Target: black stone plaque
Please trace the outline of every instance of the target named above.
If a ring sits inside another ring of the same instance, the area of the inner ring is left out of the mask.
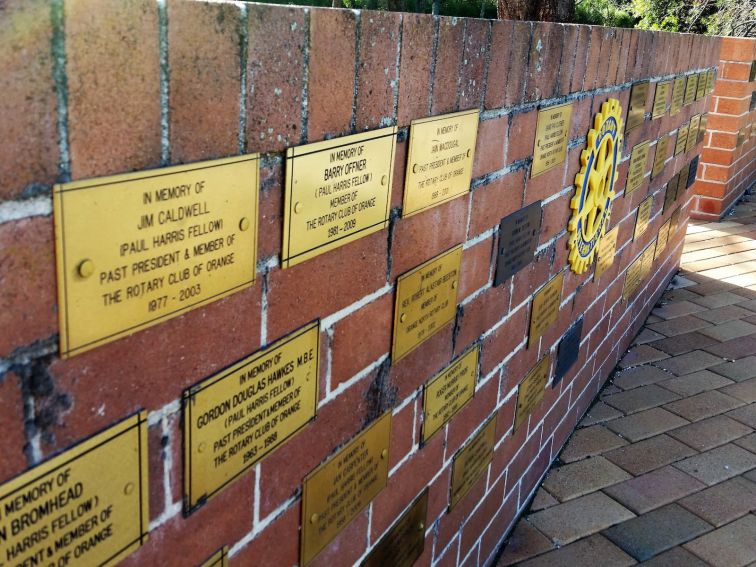
[[[499,230],[499,239],[495,280],[494,285],[498,286],[530,263],[533,259],[538,240],[541,224],[541,200],[536,202],[505,217],[501,220]]]
[[[663,205],[662,214],[666,213],[670,206],[676,199],[677,191],[677,187],[679,180],[680,173],[678,172],[671,178],[666,187]]]
[[[683,166],[683,168],[679,171],[679,175],[676,194],[675,198],[676,202],[680,197],[684,195],[687,187],[688,170],[686,168],[689,166]]]
[[[558,345],[558,349],[555,373],[552,385],[555,386],[559,383],[578,359],[579,347],[582,335],[583,317],[580,317],[573,325],[562,338]]]
[[[688,169],[687,178],[686,189],[690,187],[694,183],[696,176],[700,156],[696,156],[690,161]]]

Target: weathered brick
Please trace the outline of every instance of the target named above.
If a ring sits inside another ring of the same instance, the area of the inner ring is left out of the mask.
[[[479,122],[473,168],[473,177],[478,177],[498,170],[504,167],[505,161],[504,157],[508,128],[508,117],[505,116]]]
[[[464,35],[464,21],[457,18],[445,17],[438,17],[438,34],[437,49],[435,55],[435,71],[432,89],[433,94],[431,115],[444,114],[458,109],[458,97],[460,70],[464,47],[463,41]]]
[[[537,110],[529,110],[531,111],[517,113],[511,116],[511,121],[509,130],[507,154],[507,164],[521,160],[533,154],[537,121]]]
[[[507,75],[507,85],[505,99],[505,106],[511,106],[519,104],[524,100],[527,79],[527,67],[530,48],[531,37],[533,32],[533,24],[530,22],[525,22],[515,21],[511,33],[511,42],[512,48],[510,54],[510,63]]]
[[[493,236],[480,241],[472,246],[463,250],[462,262],[460,271],[461,273],[459,289],[459,298],[463,299],[481,288],[487,284],[491,270],[494,240]]]
[[[465,40],[461,70],[459,106],[460,110],[481,107],[485,90],[486,62],[488,50],[488,40],[490,28],[490,22],[485,20],[471,19],[465,19]]]
[[[398,94],[398,126],[405,126],[414,119],[426,117],[429,112],[429,101],[430,73],[433,54],[432,43],[432,38],[434,26],[433,20],[420,14],[412,14],[404,13],[403,18],[399,89]]]
[[[555,94],[559,77],[559,68],[563,43],[564,27],[560,24],[545,22],[537,22],[534,27],[530,47],[528,74],[526,86],[526,100],[536,100],[550,98]]]
[[[491,25],[491,35],[490,58],[486,87],[485,109],[499,108],[505,106],[507,93],[512,87],[508,79],[511,54],[516,48],[511,42],[515,23],[505,20],[492,20]]]
[[[575,56],[574,71],[573,69],[570,92],[574,92],[583,90],[588,58],[590,52],[591,28],[585,25],[579,26],[578,38]]]
[[[523,198],[525,169],[509,173],[502,177],[495,179],[487,184],[478,186],[473,190],[472,197],[471,214],[469,236],[472,237],[497,226],[501,219],[519,209]]]
[[[24,421],[24,406],[20,381],[15,373],[9,371],[0,380],[0,426],[4,432],[3,443],[4,456],[0,464],[0,482],[4,482],[21,473],[27,466],[27,460],[25,456],[26,440]]]

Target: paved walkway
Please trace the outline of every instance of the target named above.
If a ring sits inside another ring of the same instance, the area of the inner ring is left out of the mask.
[[[728,567],[756,565],[756,328],[756,197],[753,202],[743,202],[726,222],[689,225],[680,274],[673,281],[593,407],[589,410],[545,479],[525,517],[516,526],[498,565],[607,567],[637,564],[693,567],[709,565]]]

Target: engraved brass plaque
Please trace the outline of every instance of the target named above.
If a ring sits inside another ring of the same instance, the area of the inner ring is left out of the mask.
[[[638,207],[634,231],[633,242],[647,230],[650,220],[653,201],[653,195],[650,195],[642,201]]]
[[[56,185],[53,192],[55,224],[61,356],[65,358],[115,340],[231,294],[251,285],[255,280],[258,207],[258,158],[257,154]]]
[[[668,242],[671,219],[667,219],[661,226],[657,236],[656,245],[654,255],[654,260],[658,259],[666,248]]]
[[[689,125],[688,133],[686,139],[686,145],[685,152],[690,151],[695,145],[697,141],[698,135],[698,131],[700,123],[701,115],[697,114],[692,117],[691,118]]]
[[[396,286],[396,298],[392,344],[392,359],[394,363],[401,359],[430,337],[454,320],[456,314],[458,285],[463,245],[459,245],[422,264],[399,277]]]
[[[670,135],[663,135],[657,142],[651,175],[651,179],[653,179],[659,175],[663,171],[668,153],[670,139]]]
[[[597,280],[614,262],[618,232],[618,228],[617,226],[603,235],[599,242],[597,251],[598,257],[594,274],[594,280]]]
[[[531,369],[518,386],[517,403],[514,424],[514,431],[518,430],[521,425],[526,422],[527,418],[543,399],[546,385],[548,381],[551,363],[551,358],[549,353]]]
[[[424,550],[429,489],[426,487],[410,506],[380,540],[370,552],[362,564],[362,567],[411,567],[422,554]]]
[[[677,190],[675,196],[675,200],[678,200],[685,192],[687,188],[687,183],[686,185],[688,174],[684,168],[680,170],[679,175],[677,186]]]
[[[644,259],[644,255],[642,252],[628,267],[625,276],[622,293],[622,300],[627,302],[638,289],[643,279]]]
[[[685,84],[685,77],[680,77],[675,79],[673,83],[672,98],[670,109],[670,115],[676,115],[682,108],[684,102]]]
[[[301,565],[308,565],[323,548],[349,524],[387,484],[392,411],[388,411],[326,461],[307,475],[303,480],[301,534]]]
[[[625,195],[628,195],[642,185],[647,169],[648,156],[650,147],[650,142],[647,141],[637,144],[632,150],[628,171],[628,176],[626,186]]]
[[[556,386],[568,372],[578,359],[580,342],[582,337],[583,316],[581,316],[568,330],[559,342],[557,353],[557,360],[555,366],[555,371],[553,385]]]
[[[184,392],[184,423],[185,509],[189,512],[200,506],[302,428],[315,416],[317,400],[319,345],[319,322],[315,321],[190,388]]]
[[[698,75],[688,75],[687,78],[686,87],[684,97],[684,105],[686,106],[692,103],[695,99],[696,92],[697,88],[698,79]]]
[[[679,125],[676,141],[674,152],[674,157],[684,152],[686,147],[688,131],[689,129],[690,123],[687,123],[680,126]]]
[[[219,550],[215,553],[202,564],[201,567],[228,567],[228,548],[229,547],[225,546]]]
[[[713,90],[714,86],[715,73],[713,69],[711,69],[707,72],[706,77],[706,92],[710,94]]]
[[[537,247],[542,219],[541,201],[537,201],[501,219],[499,229],[498,250],[494,285],[498,286],[533,261],[535,251]]]
[[[474,485],[485,471],[493,456],[495,441],[497,414],[493,414],[473,438],[468,441],[466,445],[457,452],[453,459],[451,477],[450,500],[449,510],[452,510]]]
[[[19,476],[0,487],[0,565],[19,566],[114,565],[141,546],[147,539],[149,530],[147,432],[146,411],[128,418]]]
[[[701,117],[698,130],[698,134],[696,143],[699,143],[703,141],[706,133],[708,120],[708,113],[703,113]]]
[[[663,204],[662,214],[666,213],[672,203],[676,200],[677,192],[677,186],[679,182],[680,171],[671,178],[666,187],[664,199]]]
[[[670,220],[669,236],[668,237],[669,239],[673,238],[676,234],[679,226],[679,219],[681,208],[682,207],[678,207],[672,214]]]
[[[479,118],[479,110],[469,110],[463,112],[431,117],[412,121],[410,131],[402,216],[407,217],[456,198],[469,192],[475,151]]]
[[[531,311],[528,346],[532,346],[539,339],[552,323],[557,320],[561,299],[561,293],[564,276],[564,271],[562,271],[542,287],[539,291],[534,294]]]
[[[645,105],[651,83],[647,82],[637,83],[632,86],[631,90],[626,129],[626,133],[643,123],[645,119]]]
[[[699,100],[703,98],[706,94],[707,80],[707,72],[703,71],[698,74],[696,95],[694,100]]]
[[[646,247],[642,255],[642,276],[643,280],[647,279],[652,270],[656,243],[656,239],[653,239]]]
[[[531,178],[550,170],[565,161],[567,153],[567,147],[571,122],[572,110],[572,103],[568,103],[538,110],[536,133],[531,173]]]
[[[397,127],[391,127],[287,149],[283,238],[281,263],[283,268],[290,267],[382,229],[388,226]]]
[[[445,425],[473,397],[478,373],[478,365],[480,350],[480,346],[478,345],[470,349],[447,367],[425,385],[423,403],[424,417],[422,433],[422,439],[425,443],[431,436]]]
[[[664,81],[657,84],[656,88],[654,101],[652,111],[652,120],[662,116],[666,113],[667,105],[667,101],[672,84],[672,80],[669,81]]]

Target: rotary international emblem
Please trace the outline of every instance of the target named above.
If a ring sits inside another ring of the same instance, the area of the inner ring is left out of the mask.
[[[570,250],[569,261],[572,270],[579,274],[584,273],[593,260],[596,248],[609,222],[611,206],[620,158],[622,141],[622,129],[621,108],[618,100],[610,99],[602,104],[601,110],[594,118],[594,128],[590,129],[587,136],[587,147],[581,152],[581,169],[575,179],[576,192],[570,203],[573,213],[568,225],[570,234],[568,245]]]

